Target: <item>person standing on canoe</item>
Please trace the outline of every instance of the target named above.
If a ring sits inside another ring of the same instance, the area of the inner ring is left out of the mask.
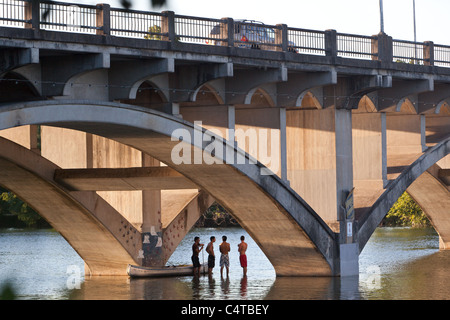
[[[215,256],[214,251],[213,244],[215,241],[215,237],[213,236],[210,237],[210,242],[205,249],[208,254],[208,271],[209,275],[212,275],[212,270],[215,266]]]
[[[245,238],[243,235],[240,239],[242,243],[238,244],[238,250],[240,254],[239,258],[241,266],[243,269],[243,273],[244,277],[246,277],[247,269],[247,262],[246,251],[248,246],[247,243],[244,242]]]
[[[220,261],[221,273],[222,278],[223,276],[223,268],[226,267],[227,276],[228,278],[229,270],[229,258],[228,254],[230,251],[230,244],[226,242],[227,238],[228,237],[224,236],[222,238],[223,242],[219,245],[219,249],[221,253]]]
[[[199,252],[203,249],[204,245],[205,244],[200,244],[200,239],[197,235],[194,239],[194,243],[192,247],[192,255],[191,259],[193,263],[194,272],[194,276],[197,272],[197,275],[200,275],[200,271]]]

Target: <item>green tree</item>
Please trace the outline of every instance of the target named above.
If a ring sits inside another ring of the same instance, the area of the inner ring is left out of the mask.
[[[161,27],[155,25],[151,27],[149,27],[148,32],[149,33],[144,36],[144,39],[153,40],[160,40],[162,39],[161,34]]]
[[[4,189],[0,188],[0,214],[12,214],[16,215],[18,219],[26,224],[26,226],[32,227],[36,226],[38,222],[42,220],[39,214],[14,194]]]
[[[400,226],[423,227],[427,227],[431,226],[431,225],[424,212],[411,197],[406,191],[397,201],[392,207],[384,219],[382,224],[386,226]]]

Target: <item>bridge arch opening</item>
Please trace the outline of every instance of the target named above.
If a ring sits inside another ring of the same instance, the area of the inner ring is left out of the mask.
[[[30,80],[16,72],[8,72],[1,77],[0,82],[0,103],[8,102],[29,101],[36,100],[41,98],[39,93],[35,86],[31,82]]]
[[[405,99],[401,99],[397,105],[396,111],[403,114],[417,114],[417,110],[415,105],[413,101],[409,98],[403,98]]]
[[[195,90],[191,97],[192,101],[195,101],[197,105],[222,105],[224,102],[223,97],[221,97],[218,91],[214,86],[213,84],[205,84],[201,86],[196,90]]]
[[[374,113],[378,111],[375,104],[369,96],[365,95],[360,99],[360,100],[358,104],[358,108],[351,111],[354,113]]]
[[[306,110],[319,110],[323,108],[322,104],[320,103],[319,99],[314,93],[310,91],[305,91],[307,92],[304,92],[299,96],[297,100],[297,104],[301,109]]]
[[[160,109],[162,105],[166,102],[166,98],[161,89],[151,82],[147,80],[142,83],[138,88],[136,92],[136,99],[129,99],[121,100],[122,103],[134,105],[138,105],[146,108],[155,109]]]
[[[449,116],[450,114],[450,106],[448,101],[446,100],[438,104],[436,107],[435,113],[441,115]]]
[[[429,171],[433,171],[433,166],[450,153],[450,138],[447,138],[430,148],[415,161],[410,165],[406,167],[396,179],[390,182],[383,193],[363,216],[358,221],[359,226],[358,239],[360,251],[362,251],[369,238],[381,222],[395,202],[406,190],[424,210],[429,217],[431,221],[436,221],[436,217],[441,216],[440,210],[444,208],[444,212],[447,212],[450,201],[448,188],[444,186],[432,176]],[[439,204],[443,199],[447,199],[443,207],[436,206],[438,214],[434,215],[427,211],[433,208],[433,204]],[[438,225],[433,222],[436,230],[440,233]],[[428,205],[421,205],[422,201],[428,201]],[[420,195],[424,195],[423,200],[419,200]],[[436,192],[429,192],[433,190]]]
[[[258,244],[274,266],[277,275],[331,275],[332,271],[335,251],[334,233],[302,199],[275,175],[261,175],[261,165],[249,163],[244,166],[237,164],[204,163],[202,168],[190,165],[173,167],[208,192],[232,214],[254,239],[258,239]],[[44,101],[17,105],[2,109],[4,119],[10,119],[11,123],[2,122],[4,128],[17,125],[17,119],[21,119],[20,125],[35,124],[58,126],[114,139],[122,144],[134,147],[165,163],[171,164],[171,148],[180,142],[171,140],[170,136],[173,128],[183,128],[192,134],[193,126],[179,118],[147,109],[114,103],[63,102],[59,101]],[[223,144],[225,148],[232,148],[233,152],[244,152],[228,144]],[[276,224],[269,224],[275,217],[278,219]],[[289,256],[290,264],[286,264],[286,256]],[[124,137],[119,133],[128,132]],[[190,145],[194,149],[198,147]]]
[[[274,101],[269,92],[261,88],[255,88],[250,91],[246,100],[247,103],[253,106],[264,107],[274,107],[275,105]]]

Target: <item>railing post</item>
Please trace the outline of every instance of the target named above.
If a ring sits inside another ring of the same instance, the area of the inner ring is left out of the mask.
[[[172,11],[165,11],[161,12],[165,15],[162,16],[161,26],[162,40],[166,41],[170,41],[174,42],[176,38],[175,31],[175,13]]]
[[[337,34],[336,30],[326,30],[325,33],[325,50],[326,56],[335,57],[337,57]]]
[[[287,29],[287,25],[285,24],[277,24],[275,30],[275,43],[277,46],[276,50],[286,52],[288,49],[288,42]]]
[[[380,32],[379,34],[375,36],[377,40],[373,40],[372,45],[372,52],[374,55],[374,60],[383,61],[381,62],[387,63],[391,63],[393,60],[393,44],[392,37],[391,37],[384,33]]]
[[[425,43],[424,41],[423,51],[424,65],[433,66],[434,66],[434,42],[430,41],[426,41]]]
[[[227,41],[222,41],[221,44],[223,46],[227,46],[234,47],[234,20],[231,18],[222,18],[222,22],[220,26],[220,38],[223,39],[227,39]]]
[[[30,29],[39,30],[40,28],[40,1],[38,0],[30,0],[25,2],[24,13],[25,20],[30,21],[25,23],[25,28]]]
[[[99,35],[110,35],[110,5],[108,4],[97,4],[96,7],[96,25],[98,29],[96,30],[96,34]]]

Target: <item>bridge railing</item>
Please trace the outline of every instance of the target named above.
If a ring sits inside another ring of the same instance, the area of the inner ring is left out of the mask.
[[[68,5],[64,3],[55,3],[51,1],[42,1],[40,4],[39,10],[41,17],[45,15],[45,19],[40,19],[40,28],[46,30],[51,30],[68,32],[91,33],[95,34],[98,29],[96,16],[97,12],[96,8],[88,5]]]
[[[230,18],[216,19],[178,15],[170,11],[158,13],[112,8],[107,4],[87,5],[51,1],[27,0],[0,0],[0,26],[32,29],[82,33],[165,41],[247,48],[265,50],[291,52],[302,54],[369,60],[376,60],[389,63],[393,62],[418,64],[445,67],[450,67],[450,46],[436,45],[432,42],[418,42],[395,40],[383,33],[373,36],[367,36],[339,33],[334,30],[321,31],[288,27],[284,24],[268,25],[251,21],[234,20]]]
[[[25,8],[26,4],[24,1],[8,0],[2,0],[0,8],[0,20],[2,25],[4,26],[19,27],[23,27],[26,22],[28,21],[29,17],[26,17],[26,12]]]
[[[435,63],[431,63],[431,65],[439,66],[444,67],[450,67],[450,46],[439,45],[435,45],[431,42],[428,44],[434,48],[430,50],[430,59]]]
[[[160,13],[144,12],[140,11],[112,8],[103,5],[98,9],[102,14],[102,19],[97,20],[97,24],[101,33],[116,36],[134,38],[142,38],[156,40],[163,40],[164,35],[162,31],[162,21],[165,19],[165,15]]]
[[[337,56],[359,59],[377,60],[377,53],[373,49],[373,44],[377,37],[375,36],[365,36],[348,34],[338,33],[337,36]]]
[[[293,28],[287,28],[287,37],[289,42],[292,43],[292,48],[298,53],[318,55],[326,55],[325,36],[325,31],[320,31],[303,29]]]
[[[410,41],[398,40],[393,40],[393,58],[395,62],[405,63],[420,64],[425,64],[426,60],[424,53],[426,49],[427,43],[419,43]]]

